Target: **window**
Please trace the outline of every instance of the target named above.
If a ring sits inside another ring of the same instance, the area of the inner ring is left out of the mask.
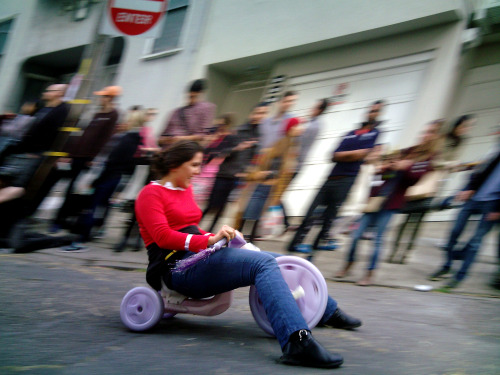
[[[155,39],[151,53],[153,54],[175,49],[179,47],[179,41],[183,25],[186,17],[189,0],[170,0],[168,6],[163,25],[163,29],[159,38]]]
[[[6,44],[9,32],[12,25],[13,21],[12,19],[2,22],[0,22],[0,58],[4,53]]]

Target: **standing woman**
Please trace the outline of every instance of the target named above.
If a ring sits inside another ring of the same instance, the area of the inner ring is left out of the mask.
[[[184,140],[175,143],[156,155],[153,165],[159,179],[144,187],[137,198],[135,207],[141,235],[148,250],[149,263],[146,274],[147,282],[156,290],[160,290],[162,281],[171,289],[192,298],[203,298],[226,292],[243,286],[255,285],[266,312],[283,352],[281,363],[306,366],[330,368],[341,366],[343,360],[340,355],[327,352],[312,336],[283,277],[273,254],[243,249],[224,248],[212,254],[206,259],[181,272],[170,272],[178,260],[187,258],[224,238],[231,240],[237,233],[235,229],[224,224],[216,234],[203,231],[198,225],[202,214],[193,197],[191,182],[192,178],[199,174],[203,158],[203,148],[196,142]],[[344,314],[333,299],[329,297],[326,311],[320,323],[341,328],[352,328],[360,326],[361,322]]]
[[[412,229],[409,240],[399,259],[399,263],[404,264],[407,257],[413,246],[423,220],[428,211],[432,209],[433,201],[442,186],[451,172],[463,170],[459,161],[460,150],[466,137],[476,120],[474,115],[463,115],[457,119],[449,131],[445,134],[439,136],[438,144],[436,148],[436,153],[432,163],[434,171],[421,180],[406,193],[406,201],[400,213],[407,214],[406,218],[400,225],[393,246],[392,252],[387,261],[390,263],[394,262],[400,246],[400,242],[406,229],[409,227]],[[436,123],[444,124],[442,120],[437,120]],[[410,223],[413,224],[411,228]]]
[[[256,186],[248,201],[242,199],[242,203],[246,203],[246,207],[244,211],[238,213],[236,221],[238,230],[242,230],[244,225],[247,220],[254,222],[249,241],[253,242],[257,234],[261,217],[268,207],[282,206],[281,199],[293,177],[297,162],[298,152],[298,138],[302,134],[303,128],[299,125],[301,121],[297,118],[290,118],[287,122],[285,130],[285,136],[278,140],[272,147],[263,150],[257,162],[257,166],[247,173],[247,181],[255,183]]]
[[[459,117],[455,122],[449,131],[444,137],[444,146],[441,152],[440,159],[441,159],[447,162],[457,162],[459,159],[460,152],[459,154],[460,149],[470,130],[475,123],[476,119],[475,115],[471,114],[467,114]]]
[[[396,160],[392,160],[382,166],[379,172],[386,179],[381,186],[372,190],[372,194],[367,207],[370,205],[370,201],[381,202],[379,207],[368,211],[362,216],[359,227],[353,234],[351,244],[344,267],[337,273],[336,277],[341,278],[345,277],[355,262],[355,258],[358,242],[367,228],[371,225],[377,228],[372,255],[365,275],[357,284],[363,286],[368,286],[372,284],[379,256],[383,246],[383,238],[389,223],[393,215],[398,212],[403,205],[405,200],[404,196],[407,188],[414,184],[426,173],[432,169],[431,162],[435,152],[439,131],[439,123],[434,122],[428,125],[418,145],[402,151],[400,157]]]

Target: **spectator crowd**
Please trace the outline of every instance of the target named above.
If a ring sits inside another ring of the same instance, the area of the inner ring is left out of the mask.
[[[324,115],[333,109],[328,99],[318,98],[304,118],[293,115],[299,93],[286,90],[277,102],[256,102],[243,124],[235,124],[235,115],[231,113],[217,114],[217,107],[204,99],[206,81],[196,80],[189,85],[186,103],[170,114],[161,133],[157,137],[151,126],[158,110],[137,105],[122,113],[117,104],[123,89],[117,86],[109,86],[95,92],[99,107],[88,123],[78,122],[79,132],[69,137],[65,134],[71,106],[63,100],[66,88],[63,84],[49,85],[40,98],[26,101],[18,114],[6,113],[0,116],[0,178],[1,236],[4,246],[20,252],[58,246],[65,252],[85,251],[88,242],[104,235],[112,203],[122,202],[121,208],[132,207],[140,187],[159,178],[149,167],[156,154],[184,141],[197,141],[204,149],[201,172],[190,180],[195,198],[205,220],[209,220],[208,231],[215,233],[229,202],[234,202],[235,213],[231,225],[253,242],[265,236],[278,236],[285,232],[293,232],[287,251],[305,255],[312,261],[316,251],[332,251],[339,247],[336,236],[341,232],[350,233],[344,262],[335,276],[344,279],[355,266],[360,239],[372,239],[372,252],[365,274],[358,284],[366,287],[374,282],[381,258],[386,253],[387,261],[404,263],[413,247],[426,213],[454,207],[458,209],[451,232],[444,237],[443,264],[428,274],[431,280],[447,279],[445,288],[454,288],[465,279],[480,250],[484,236],[498,225],[500,217],[500,138],[497,132],[495,148],[483,156],[481,162],[473,163],[461,159],[463,147],[476,121],[474,115],[464,115],[454,121],[438,119],[426,125],[417,142],[409,148],[394,151],[394,145],[382,144],[379,136],[384,131],[380,118],[389,104],[382,99],[374,102],[367,108],[362,121],[341,137],[338,145],[332,145],[330,156],[331,170],[297,225],[293,225],[283,195],[291,183],[303,171],[311,149],[325,125]],[[57,183],[67,181],[60,207],[45,232],[30,226],[32,216]],[[441,197],[444,182],[457,171],[470,171],[464,188],[447,197]],[[392,245],[386,242],[389,225],[397,214],[404,216]],[[130,209],[130,220],[116,251],[122,251],[136,224],[134,209]],[[469,238],[460,243],[458,239],[472,218],[479,218]],[[306,243],[308,233],[315,224],[321,227],[311,244]],[[411,240],[401,249],[401,239],[407,231]],[[495,276],[494,286],[499,287],[499,275]]]

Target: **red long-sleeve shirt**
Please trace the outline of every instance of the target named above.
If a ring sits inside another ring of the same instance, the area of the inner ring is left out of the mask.
[[[153,182],[143,188],[139,194],[135,204],[136,217],[139,225],[141,235],[146,246],[155,243],[161,248],[173,250],[182,250],[198,252],[207,248],[208,244],[209,233],[199,229],[202,235],[196,235],[179,232],[178,230],[192,225],[198,226],[202,216],[202,212],[194,200],[191,186],[187,189],[176,189]]]

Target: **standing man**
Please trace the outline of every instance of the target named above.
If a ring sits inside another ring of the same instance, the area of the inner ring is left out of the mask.
[[[500,151],[496,151],[494,155],[484,163],[482,168],[472,176],[470,181],[466,188],[457,195],[457,199],[465,202],[457,217],[446,246],[446,260],[443,266],[428,278],[435,282],[451,275],[451,267],[455,256],[454,248],[468,221],[472,215],[480,215],[481,217],[474,233],[460,253],[463,260],[461,268],[457,271],[453,277],[444,287],[450,289],[455,288],[466,276],[469,268],[474,261],[481,244],[483,238],[500,219]]]
[[[33,123],[22,138],[20,142],[13,150],[8,160],[4,160],[0,169],[0,182],[9,188],[8,190],[2,189],[2,204],[0,208],[0,229],[2,237],[9,237],[10,246],[16,249],[22,248],[30,237],[21,221],[35,210],[46,192],[44,188],[46,176],[36,180],[36,172],[42,165],[45,159],[44,152],[51,150],[60,127],[64,126],[65,121],[69,111],[69,105],[62,101],[68,85],[62,84],[54,84],[47,87],[42,96],[45,106],[37,112]],[[36,191],[34,197],[21,201],[17,199],[23,197],[30,186]],[[37,238],[33,241],[29,241],[34,248],[41,248]],[[18,230],[13,231],[17,226]]]
[[[25,195],[25,189],[32,178],[43,161],[43,153],[50,150],[58,133],[59,128],[63,126],[69,111],[69,105],[62,100],[68,85],[62,84],[55,84],[47,87],[42,96],[45,106],[36,112],[33,123],[23,136],[21,140],[10,152],[11,158],[2,162],[2,170],[11,170],[11,174],[8,185],[16,188],[17,192],[14,196],[16,198]],[[43,181],[41,181],[35,185],[39,187]]]
[[[206,88],[205,81],[198,79],[193,82],[190,87],[188,93],[188,101],[187,105],[175,109],[171,115],[159,141],[160,145],[164,147],[179,140],[186,140],[203,141],[213,128],[213,121],[216,109],[215,104],[202,100],[202,95]]]
[[[70,153],[71,158],[71,169],[69,173],[70,182],[67,188],[63,205],[59,210],[56,218],[51,229],[52,233],[58,231],[64,223],[67,217],[71,212],[71,201],[70,197],[73,192],[73,187],[76,180],[82,171],[88,169],[93,159],[97,156],[104,146],[109,140],[114,132],[118,120],[119,114],[115,106],[115,99],[122,94],[122,88],[118,86],[109,86],[93,93],[99,97],[100,108],[91,120],[81,136],[79,137]]]
[[[259,131],[259,127],[263,120],[267,117],[268,107],[267,103],[259,103],[254,108],[250,114],[246,123],[240,126],[236,135],[228,135],[223,141],[226,145],[220,156],[225,157],[219,168],[210,196],[208,204],[203,213],[203,217],[212,210],[216,210],[216,212],[209,230],[212,231],[216,224],[226,205],[231,192],[237,187],[239,179],[244,173],[246,168],[249,166],[256,155],[258,149]]]
[[[35,113],[35,121],[23,137],[21,142],[16,150],[19,153],[27,153],[38,154],[50,150],[53,144],[60,127],[62,127],[69,112],[69,105],[62,101],[67,87],[65,84],[55,84],[48,86],[41,98],[45,102],[45,106]]]
[[[333,154],[332,161],[336,163],[325,183],[318,192],[288,248],[288,251],[311,252],[312,248],[320,250],[333,250],[336,246],[333,241],[327,238],[331,225],[337,214],[338,209],[346,198],[356,178],[364,159],[374,146],[379,133],[377,127],[379,123],[378,118],[384,104],[383,100],[378,100],[370,106],[366,121],[362,123],[361,127],[346,134]],[[320,204],[326,206],[322,219],[322,228],[312,246],[306,245],[300,246],[313,224],[313,213]]]
[[[288,112],[292,109],[296,102],[298,97],[297,93],[293,91],[288,91],[283,94],[278,106],[278,111],[275,116],[266,119],[262,123],[259,129],[260,141],[260,145],[262,149],[271,147],[280,139],[285,135],[286,125],[288,119],[293,116]]]
[[[286,128],[289,119],[293,117],[290,111],[295,105],[299,95],[294,91],[286,91],[283,95],[278,105],[278,112],[272,117],[270,117],[263,121],[259,129],[260,150],[273,147],[276,143],[286,135]],[[289,228],[289,222],[284,205],[280,202],[284,217],[285,231]]]

